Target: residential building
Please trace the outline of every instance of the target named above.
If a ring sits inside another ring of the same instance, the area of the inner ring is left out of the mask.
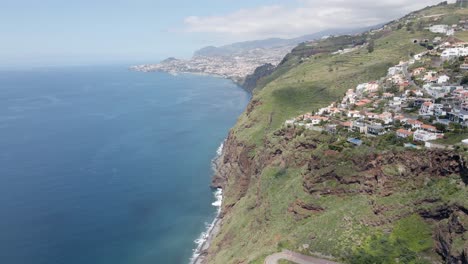
[[[384,123],[385,124],[389,124],[393,122],[393,118],[392,113],[389,112],[385,112],[381,114],[376,118],[379,120],[383,121]]]
[[[422,141],[424,142],[437,139],[438,138],[437,134],[429,132],[422,130],[416,130],[418,131],[414,132],[413,137],[414,141]]]
[[[461,57],[459,56],[468,56],[468,48],[460,47],[462,48],[449,48],[444,50],[441,54],[441,58],[445,60]]]
[[[426,70],[426,68],[422,67],[418,67],[420,68],[417,68],[412,71],[412,75],[414,76],[418,76],[425,72]]]
[[[447,25],[434,25],[430,27],[429,26],[429,30],[434,33],[437,33],[446,34],[449,29],[449,26]]]
[[[286,126],[294,125],[294,124],[296,120],[294,119],[289,119],[291,120],[286,120],[285,123]]]
[[[419,115],[424,116],[430,116],[434,115],[434,104],[431,102],[426,102],[422,104],[421,107],[419,111]]]
[[[434,133],[438,131],[436,127],[435,126],[423,124],[422,126],[421,124],[421,129],[423,129],[425,131],[432,132]]]
[[[437,83],[438,81],[438,84],[443,84],[447,83],[450,79],[450,77],[444,74],[444,75],[439,76]]]
[[[417,129],[421,128],[421,127],[424,123],[418,120],[412,119],[407,119],[405,123],[411,126],[412,129]]]
[[[363,134],[361,133],[366,133],[367,131],[367,125],[365,123],[359,122],[353,122],[351,129],[352,131],[357,132]]]
[[[329,118],[328,117],[318,116],[304,116],[304,120],[306,120],[310,121],[312,125],[318,125],[322,122],[325,122],[329,120]]]
[[[377,136],[385,134],[385,129],[382,125],[378,124],[367,125],[367,134],[369,134]]]
[[[402,129],[398,129],[396,132],[397,137],[403,138],[407,138],[413,135],[413,132],[409,130]]]
[[[468,125],[468,112],[467,110],[459,109],[457,110],[455,110],[449,113],[447,113],[447,115],[450,121],[454,122],[459,123],[466,126]]]
[[[437,72],[433,71],[429,71],[427,72],[426,72],[423,78],[424,81],[427,82],[435,82],[433,83],[437,82],[438,79]]]

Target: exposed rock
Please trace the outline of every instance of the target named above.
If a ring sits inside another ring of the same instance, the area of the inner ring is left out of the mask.
[[[468,264],[468,239],[467,235],[468,225],[468,215],[462,210],[456,210],[444,221],[442,221],[438,224],[435,236],[436,242],[436,250],[444,259],[446,263],[455,264]]]
[[[297,200],[289,206],[288,211],[291,213],[293,213],[296,220],[301,220],[307,218],[311,216],[315,213],[319,213],[325,210],[325,209],[320,206],[316,205],[312,203],[306,203],[300,200]]]
[[[307,192],[311,193],[320,193],[326,195],[330,195],[360,193],[366,193],[370,194],[377,193],[382,196],[387,196],[400,187],[399,182],[410,176],[415,183],[423,184],[426,176],[430,175],[433,178],[445,177],[454,174],[462,176],[468,171],[464,160],[458,154],[448,151],[431,150],[423,155],[416,155],[411,151],[395,153],[389,152],[377,155],[373,153],[366,157],[350,157],[350,161],[349,170],[337,174],[336,164],[328,164],[319,159],[313,159],[309,160],[307,171],[304,174],[304,187]],[[328,182],[338,183],[332,188],[324,188],[320,183]],[[348,185],[356,185],[352,188]]]
[[[273,64],[269,63],[263,65],[256,68],[253,74],[248,75],[242,85],[243,88],[248,91],[252,92],[257,86],[259,80],[272,74],[276,68]]]

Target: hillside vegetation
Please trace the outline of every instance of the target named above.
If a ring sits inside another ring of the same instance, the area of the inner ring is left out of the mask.
[[[424,9],[388,24],[381,30],[353,36],[340,36],[298,45],[272,73],[259,81],[251,102],[228,136],[214,185],[224,187],[223,224],[207,254],[208,263],[263,263],[265,256],[285,248],[310,255],[329,257],[345,263],[456,263],[468,255],[468,173],[465,154],[452,151],[422,150],[409,150],[387,144],[384,140],[371,141],[360,147],[353,147],[339,136],[295,128],[284,128],[284,121],[306,112],[312,112],[342,97],[347,90],[361,83],[377,80],[386,76],[388,68],[425,50],[423,46],[414,43],[414,39],[432,39],[442,35],[429,32],[426,28],[433,22],[429,16],[442,14],[442,21],[449,23],[468,16],[468,10],[456,8],[452,5],[442,5]],[[348,53],[332,54],[341,49],[351,49]]]

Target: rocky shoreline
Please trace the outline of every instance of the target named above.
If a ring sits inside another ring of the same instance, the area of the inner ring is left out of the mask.
[[[211,186],[212,189],[220,191],[221,198],[215,202],[219,202],[219,208],[216,216],[209,228],[208,228],[205,240],[198,246],[194,254],[194,258],[191,260],[190,264],[202,264],[206,263],[206,259],[208,252],[208,250],[213,240],[219,232],[222,224],[222,217],[223,213],[222,206],[223,194],[221,185],[216,185],[214,179],[218,178],[220,166],[222,163],[222,158],[225,150],[223,146],[225,142],[223,142],[217,152],[217,156],[213,159],[212,164],[213,172],[213,180]]]

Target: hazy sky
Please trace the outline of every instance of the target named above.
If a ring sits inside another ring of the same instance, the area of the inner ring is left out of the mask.
[[[0,0],[0,67],[24,65],[59,65],[149,62],[170,56],[189,57],[195,49],[208,45],[218,45],[237,41],[276,37],[293,37],[316,32],[324,29],[373,25],[400,17],[410,11],[440,2],[440,0],[290,0],[163,0],[78,0],[74,1],[60,0]]]

